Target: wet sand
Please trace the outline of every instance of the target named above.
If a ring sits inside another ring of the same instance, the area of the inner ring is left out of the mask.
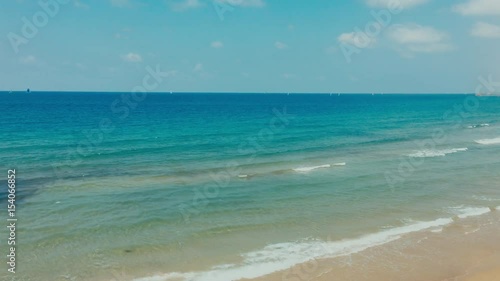
[[[260,281],[374,281],[500,281],[500,211],[496,210],[485,215],[459,220],[439,231],[428,231],[410,234],[386,244],[370,248],[364,251],[347,256],[332,258],[312,260],[306,263],[298,265],[285,271],[278,272],[253,280]]]

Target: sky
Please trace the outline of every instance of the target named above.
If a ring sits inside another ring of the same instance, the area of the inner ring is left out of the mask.
[[[156,0],[13,0],[0,2],[0,90],[69,91],[133,91],[147,82],[149,92],[230,92],[413,93],[472,93],[477,87],[481,78],[500,81],[500,0]]]

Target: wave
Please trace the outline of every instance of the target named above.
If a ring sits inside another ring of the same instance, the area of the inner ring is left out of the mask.
[[[204,281],[235,280],[256,278],[279,271],[285,270],[299,264],[320,258],[331,258],[344,256],[362,251],[372,247],[382,245],[398,239],[407,234],[426,230],[434,232],[440,232],[446,226],[452,224],[455,220],[484,214],[494,210],[489,208],[475,208],[471,207],[465,208],[456,208],[451,208],[456,215],[456,218],[441,218],[431,221],[426,221],[416,222],[403,226],[393,228],[370,234],[353,239],[333,241],[327,241],[311,239],[302,241],[281,243],[269,245],[260,250],[241,255],[242,263],[238,264],[225,264],[214,267],[207,271],[182,273],[176,272],[142,278],[134,279],[134,281],[156,281],[163,280],[167,281],[171,280],[182,281]],[[495,209],[500,210],[500,205]]]
[[[474,216],[477,216],[485,214],[491,211],[492,211],[493,208],[483,207],[466,207],[461,206],[457,207],[449,208],[449,212],[456,215],[458,218],[463,219]]]
[[[484,124],[480,124],[467,126],[467,128],[471,129],[484,127],[488,127],[491,125],[487,123],[482,123]]]
[[[477,196],[475,195],[471,197],[474,199],[484,201],[488,201],[492,202],[496,201],[500,201],[500,199],[487,197],[488,196]]]
[[[305,173],[309,172],[313,170],[325,168],[329,168],[333,166],[344,166],[347,164],[345,163],[337,163],[333,164],[328,164],[316,166],[304,167],[302,167],[291,169],[296,172]]]
[[[269,175],[280,175],[292,173],[299,173],[304,174],[318,169],[322,169],[331,168],[337,166],[346,166],[346,162],[340,162],[342,163],[327,164],[315,166],[304,166],[296,168],[289,168],[269,170],[265,171],[255,172],[251,174],[241,173],[235,176],[236,177],[241,180],[249,180],[255,178],[253,177],[257,177]]]
[[[475,140],[476,143],[484,145],[489,145],[500,144],[500,137],[496,137],[498,138],[489,139]]]
[[[449,154],[451,154],[459,152],[463,152],[468,150],[468,148],[451,148],[453,149],[433,150],[423,150],[407,155],[410,157],[418,158],[437,157],[443,157]]]

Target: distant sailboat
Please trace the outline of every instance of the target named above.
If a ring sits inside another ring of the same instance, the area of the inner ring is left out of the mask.
[[[31,92],[29,88],[25,91],[28,93],[30,93]]]

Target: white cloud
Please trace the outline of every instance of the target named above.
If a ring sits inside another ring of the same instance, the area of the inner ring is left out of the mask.
[[[194,72],[201,72],[203,69],[203,65],[202,63],[198,63],[194,66],[193,71]]]
[[[224,46],[222,42],[220,41],[214,41],[211,43],[211,47],[214,48],[222,48]]]
[[[129,39],[128,35],[127,34],[133,30],[128,28],[124,28],[120,31],[122,32],[118,32],[114,34],[114,38],[117,39]]]
[[[123,8],[124,7],[130,7],[131,5],[130,1],[128,0],[110,0],[112,6],[117,7]]]
[[[282,74],[282,76],[283,78],[288,80],[289,79],[295,79],[297,76],[294,74],[289,73],[286,73]]]
[[[215,0],[215,3],[222,4],[226,4],[230,6],[247,7],[253,7],[260,8],[265,6],[265,4],[264,0]]]
[[[389,30],[389,35],[392,40],[400,44],[417,44],[436,43],[440,42],[445,39],[446,35],[445,33],[438,31],[432,27],[431,27],[412,24],[408,25],[396,25]]]
[[[86,70],[87,68],[84,64],[80,63],[76,63],[75,66],[80,70]]]
[[[266,5],[264,0],[211,0],[205,2],[214,3],[220,5],[224,5],[230,7],[242,7],[261,8]],[[200,0],[169,0],[171,8],[175,11],[181,11],[198,8],[205,6],[204,2]],[[122,0],[111,0],[114,1],[124,1]]]
[[[330,46],[326,48],[325,49],[325,53],[328,54],[333,54],[339,51],[339,48],[336,46]]]
[[[406,9],[414,7],[425,3],[429,1],[430,0],[398,0],[400,1],[394,0],[366,0],[366,2],[369,6],[382,8],[386,8],[391,7],[395,5],[402,5],[400,6]]]
[[[358,48],[369,48],[374,46],[377,41],[375,37],[371,37],[366,34],[363,32],[358,31],[356,32],[344,33],[340,35],[337,39],[338,39],[339,43],[343,44],[352,45]]]
[[[284,49],[288,48],[288,45],[282,42],[278,41],[276,42],[275,42],[274,46],[276,47],[274,48],[280,49]]]
[[[203,6],[203,3],[200,2],[200,0],[181,0],[183,1],[178,1],[174,3],[171,4],[172,8],[176,11],[181,11],[198,8]]]
[[[86,4],[81,2],[82,1],[77,0],[74,0],[74,3],[73,3],[76,8],[81,9],[88,9],[90,8],[89,5]]]
[[[141,54],[133,53],[132,52],[127,54],[123,56],[122,55],[122,59],[127,62],[143,62]]]
[[[468,0],[468,2],[457,5],[453,7],[454,11],[463,15],[500,15],[500,0]]]
[[[478,37],[487,38],[500,38],[500,26],[487,23],[483,22],[479,22],[474,25],[474,26],[471,31],[471,35]]]
[[[30,56],[22,57],[20,58],[20,62],[23,64],[35,64],[37,61],[36,57],[32,55],[28,55]]]
[[[452,45],[445,43],[434,43],[436,44],[431,44],[411,45],[407,46],[408,50],[412,52],[419,53],[429,53],[444,52],[448,51],[452,49]]]
[[[396,44],[396,48],[401,50],[402,52],[425,53],[442,52],[450,50],[454,47],[448,41],[448,35],[429,26],[424,26],[413,24],[401,25],[396,25],[388,29],[387,33],[390,40]]]

